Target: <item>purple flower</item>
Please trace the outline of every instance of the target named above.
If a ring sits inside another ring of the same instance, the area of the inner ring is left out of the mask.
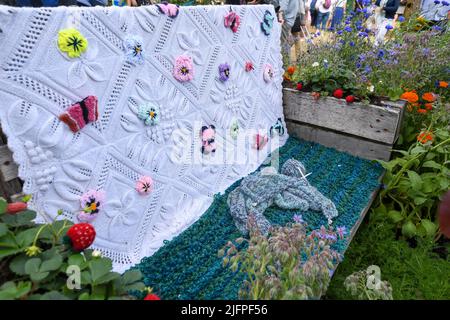
[[[340,226],[342,227],[337,227],[336,231],[340,238],[343,239],[344,237],[347,233],[346,227],[344,226]]]
[[[343,29],[347,32],[352,32],[352,28],[349,26],[347,26]]]
[[[393,26],[389,24],[387,24],[385,28],[388,30],[392,30],[393,28]]]
[[[341,30],[337,31],[338,36],[339,35],[342,35],[343,31],[344,30]]]
[[[223,82],[225,82],[229,79],[230,75],[230,66],[226,63],[219,65],[219,80]]]
[[[443,1],[441,2],[443,6],[449,6],[449,2],[445,1]]]
[[[293,217],[294,222],[300,224],[306,223],[305,222],[301,214],[295,214]]]
[[[355,46],[355,43],[352,41],[350,41],[349,44],[352,48],[353,47]]]
[[[405,20],[406,19],[402,16],[399,16],[398,21],[400,22],[404,22]]]
[[[440,1],[439,0],[435,0],[434,3],[434,4],[439,5],[440,3]]]
[[[361,37],[368,37],[368,33],[366,32],[360,32],[358,35]]]
[[[435,31],[442,31],[443,30],[442,27],[441,27],[437,25],[436,25],[431,28]]]

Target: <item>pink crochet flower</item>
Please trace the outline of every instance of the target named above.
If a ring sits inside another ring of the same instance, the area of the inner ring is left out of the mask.
[[[153,189],[153,181],[151,177],[147,176],[141,176],[137,182],[136,183],[136,189],[139,194],[144,195],[149,194]]]
[[[99,190],[99,191],[91,189],[84,193],[80,198],[80,202],[82,210],[77,216],[80,221],[86,222],[90,222],[95,219],[103,205],[105,197],[105,194],[103,190]]]
[[[178,15],[179,11],[178,5],[167,3],[169,2],[164,1],[159,4],[156,5],[161,13],[162,13],[170,17],[174,18]]]
[[[237,32],[238,28],[240,24],[240,19],[239,15],[232,11],[231,11],[225,15],[224,22],[225,27],[230,28],[234,33]]]
[[[191,81],[193,79],[194,75],[194,71],[191,57],[185,55],[181,55],[176,58],[175,63],[173,70],[173,74],[174,78],[181,82]]]

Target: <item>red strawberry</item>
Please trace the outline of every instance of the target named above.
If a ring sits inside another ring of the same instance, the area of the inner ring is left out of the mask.
[[[13,202],[15,203],[11,203],[7,204],[7,207],[6,212],[9,214],[15,214],[19,212],[23,211],[27,209],[27,203],[23,202]]]
[[[341,99],[343,97],[344,93],[342,89],[337,89],[333,92],[333,96],[338,99]]]
[[[348,95],[346,98],[346,102],[349,103],[353,103],[355,101],[355,97],[352,95]]]
[[[303,83],[302,82],[298,82],[296,87],[298,91],[299,89],[299,91],[302,90],[303,86]]]
[[[69,228],[66,235],[70,240],[72,247],[74,251],[81,251],[89,247],[93,242],[95,238],[96,234],[94,227],[88,223],[78,223]]]
[[[155,294],[149,293],[149,295],[148,293],[144,299],[145,300],[162,300]]]

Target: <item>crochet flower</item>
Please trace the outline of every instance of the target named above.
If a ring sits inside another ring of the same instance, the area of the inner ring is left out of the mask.
[[[160,119],[160,114],[159,107],[150,103],[148,103],[139,106],[138,113],[137,115],[139,119],[144,120],[145,124],[148,125],[153,125],[151,126],[158,124]]]
[[[230,66],[226,63],[219,65],[219,80],[223,82],[227,81],[229,79],[230,75]]]
[[[190,81],[192,80],[194,75],[194,71],[191,57],[185,55],[181,55],[176,58],[175,63],[173,70],[173,75],[178,81],[183,82]]]
[[[178,5],[167,3],[169,2],[164,1],[159,4],[156,5],[161,13],[162,13],[172,18],[174,18],[178,15],[179,11]]]
[[[274,17],[273,16],[270,11],[266,10],[263,17],[263,21],[261,23],[261,28],[263,32],[266,36],[270,35],[271,30],[273,26]]]
[[[65,29],[59,31],[58,36],[58,47],[62,52],[66,52],[69,57],[74,58],[78,57],[87,50],[88,42],[84,36],[77,30],[73,28]]]
[[[133,36],[126,38],[123,43],[123,49],[125,53],[126,60],[130,63],[135,64],[143,64],[144,62],[144,58],[145,58],[143,50],[143,41],[141,37],[137,36]]]
[[[245,66],[245,70],[246,72],[250,72],[250,71],[254,70],[254,66],[252,62],[251,61],[247,61],[249,62],[246,62]]]
[[[231,11],[225,15],[224,22],[225,27],[230,28],[234,33],[237,32],[238,28],[240,24],[240,19],[239,15],[232,11]]]
[[[264,81],[268,83],[272,81],[274,76],[274,73],[272,65],[268,64],[266,64],[264,68],[264,72],[263,75]]]
[[[151,177],[147,176],[141,176],[137,182],[136,183],[136,189],[139,194],[144,195],[149,194],[153,189],[153,181]]]
[[[101,191],[93,190],[89,190],[80,197],[80,202],[82,210],[77,216],[79,220],[85,222],[89,222],[95,219],[103,205],[104,199],[105,199],[105,195],[104,191],[100,190]]]

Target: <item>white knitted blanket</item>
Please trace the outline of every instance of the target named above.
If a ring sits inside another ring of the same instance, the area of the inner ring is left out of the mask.
[[[151,254],[198,219],[212,202],[213,196],[256,169],[271,152],[283,144],[287,138],[283,117],[281,84],[283,74],[280,50],[280,27],[275,18],[270,28],[270,15],[275,16],[272,6],[210,6],[180,7],[177,16],[170,17],[174,10],[160,10],[155,6],[133,8],[101,7],[15,8],[0,6],[0,113],[2,129],[8,137],[8,144],[19,167],[19,175],[24,181],[24,192],[33,195],[31,205],[39,214],[39,222],[62,217],[78,222],[84,204],[82,196],[92,189],[104,195],[95,199],[98,212],[92,221],[97,233],[93,247],[112,259],[115,270],[122,271]],[[98,118],[75,133],[59,117],[67,108],[89,96],[96,96],[98,101]],[[149,193],[139,193],[135,186],[142,176],[150,177],[153,183]],[[179,57],[187,57],[190,62],[185,69],[174,70]],[[140,112],[149,116],[147,105],[155,106],[156,116],[147,122]],[[216,128],[204,135],[206,148],[202,151],[201,128]],[[187,72],[194,77],[180,79],[180,72]],[[231,9],[238,17],[224,19]],[[269,131],[278,121],[283,129]],[[69,37],[61,37],[61,30],[69,30]],[[83,42],[74,45],[71,35]],[[257,129],[259,150],[255,146]]]

